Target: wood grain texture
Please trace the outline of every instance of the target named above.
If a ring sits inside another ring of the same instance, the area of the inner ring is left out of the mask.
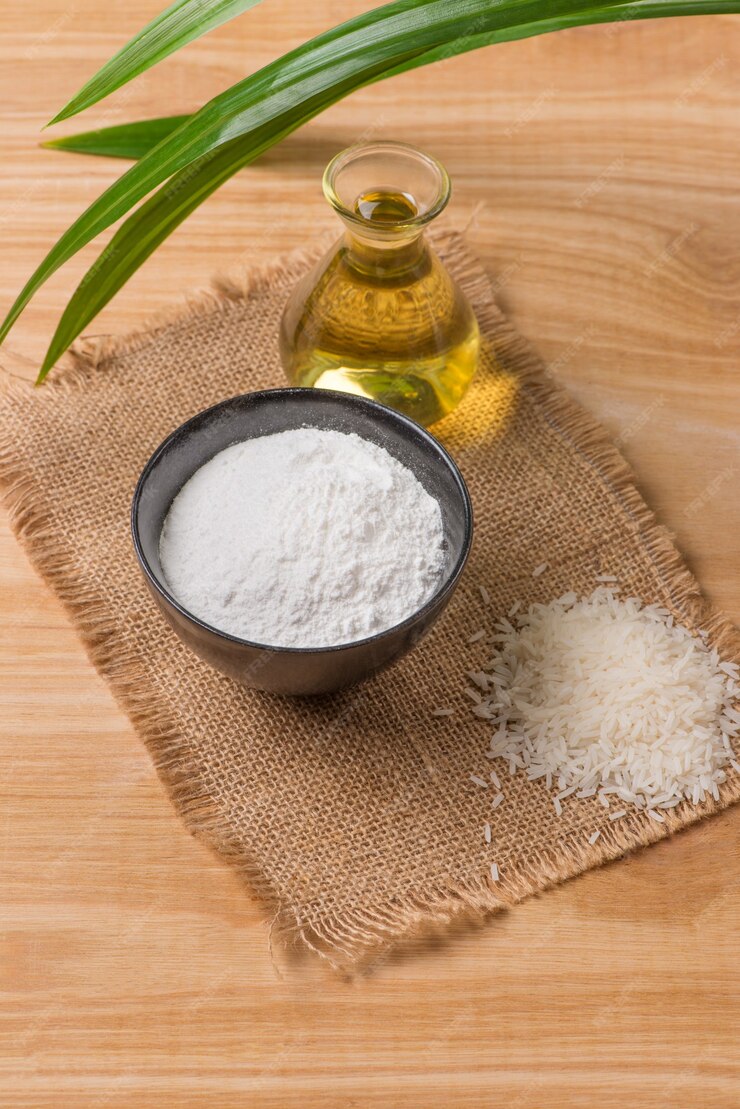
[[[737,1028],[738,812],[729,812],[621,863],[593,872],[474,929],[389,959],[350,985],[290,952],[269,956],[267,922],[230,871],[190,838],[174,816],[144,750],[88,662],[60,607],[37,579],[4,523],[0,539],[0,872],[1,949],[0,1104],[18,1107],[249,1106],[268,1107],[506,1107],[510,1109],[639,1106],[730,1108],[740,1100]],[[575,395],[619,437],[644,492],[676,538],[712,600],[740,620],[740,504],[737,496],[740,322],[738,18],[718,17],[574,31],[457,58],[359,93],[326,113],[233,181],[186,223],[96,322],[95,333],[126,330],[219,271],[299,245],[333,223],[319,188],[320,171],[333,152],[362,135],[393,136],[427,146],[448,165],[456,186],[447,224],[464,225],[496,278],[500,302]],[[40,128],[93,70],[163,5],[163,0],[41,0],[0,8],[0,298],[5,305],[54,238],[121,170],[122,164],[37,149]],[[188,109],[284,50],[367,5],[330,0],[312,9],[293,0],[271,0],[158,68],[63,130]],[[23,317],[0,355],[4,371],[30,378],[83,262],[77,260],[54,278]]]

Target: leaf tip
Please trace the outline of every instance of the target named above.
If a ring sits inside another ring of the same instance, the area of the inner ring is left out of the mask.
[[[76,104],[77,96],[66,104],[49,122],[44,125],[43,130],[45,130],[52,126],[69,118],[78,113],[79,109]]]
[[[49,361],[47,356],[40,369],[34,384],[34,389],[42,386],[52,366],[52,365]]]

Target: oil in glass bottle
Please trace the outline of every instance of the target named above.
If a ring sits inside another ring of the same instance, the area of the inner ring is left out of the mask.
[[[337,155],[326,169],[323,184],[325,195],[345,225],[345,233],[324,258],[296,286],[287,303],[281,323],[280,352],[285,371],[292,384],[342,390],[374,399],[401,411],[427,426],[436,422],[458,406],[476,370],[480,332],[470,304],[425,238],[424,229],[445,207],[450,195],[449,175],[435,159],[402,143],[376,142],[356,146]]]

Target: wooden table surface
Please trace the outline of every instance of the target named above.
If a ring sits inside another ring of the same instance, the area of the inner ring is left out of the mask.
[[[143,747],[89,663],[60,606],[34,574],[3,520],[0,542],[0,870],[2,1008],[0,1104],[17,1107],[216,1106],[435,1107],[735,1107],[740,1100],[737,1027],[738,811],[728,812],[626,861],[598,870],[468,931],[390,959],[358,982],[341,982],[316,963],[279,952],[271,963],[265,915],[229,870],[188,835],[170,807]],[[229,184],[181,228],[94,325],[95,333],[126,330],[219,271],[299,245],[334,221],[320,194],[320,172],[332,153],[362,136],[398,137],[431,149],[448,165],[456,185],[447,225],[470,224],[469,234],[496,278],[500,302],[572,391],[620,440],[646,496],[670,528],[712,600],[740,620],[740,504],[737,496],[740,326],[738,16],[584,29],[488,49],[370,88],[329,111]],[[1,7],[0,30],[0,299],[5,307],[53,239],[122,169],[122,164],[38,150],[39,129],[92,71],[163,5],[165,0],[38,0]],[[66,130],[190,109],[280,52],[365,7],[366,2],[271,0],[146,75]],[[83,263],[76,261],[55,277],[25,314],[0,356],[4,371],[29,378]]]

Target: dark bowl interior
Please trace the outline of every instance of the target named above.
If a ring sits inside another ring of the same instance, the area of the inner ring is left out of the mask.
[[[248,686],[277,693],[299,695],[328,692],[353,684],[405,654],[429,628],[448,602],[464,566],[472,541],[472,512],[468,493],[457,466],[435,438],[412,420],[380,404],[344,393],[309,389],[278,389],[236,396],[196,415],[169,435],[148,461],[137,484],[132,507],[132,527],[135,550],[149,587],[164,616],[184,642],[214,667]],[[381,446],[413,472],[424,487],[440,503],[446,546],[445,568],[437,591],[418,611],[401,624],[363,640],[326,648],[285,648],[250,642],[213,628],[183,608],[170,592],[159,561],[159,539],[164,520],[174,497],[195,471],[220,451],[237,442],[304,426],[354,433]]]

